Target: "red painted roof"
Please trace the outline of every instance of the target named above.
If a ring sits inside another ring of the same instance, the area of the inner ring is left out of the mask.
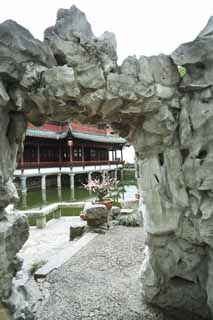
[[[34,124],[28,123],[28,128],[41,131],[48,131],[59,132],[63,132],[67,131],[68,127],[68,124],[63,125],[59,125],[55,124],[47,123],[39,127],[37,126],[32,125]]]
[[[83,132],[85,132],[95,134],[99,134],[106,135],[106,134],[111,132],[111,130],[109,128],[105,130],[104,129],[100,129],[94,126],[82,124],[76,121],[73,121],[69,124],[65,124],[61,125],[57,124],[47,123],[39,127],[37,127],[30,123],[28,123],[28,128],[41,131],[47,131],[60,132],[64,132],[68,130],[68,126],[72,125],[71,126],[71,128],[76,131]]]
[[[44,138],[55,139],[62,139],[67,136],[69,131],[73,137],[79,139],[95,141],[100,142],[122,144],[126,143],[125,139],[119,137],[115,135],[110,134],[110,128],[104,129],[100,129],[94,126],[82,124],[76,121],[62,124],[52,123],[47,123],[42,126],[37,127],[30,123],[29,122],[26,135],[28,136]]]
[[[105,134],[103,135],[107,134],[106,130],[97,128],[98,127],[82,124],[78,122],[74,121],[72,122],[71,123],[71,128],[76,131],[83,132],[91,133],[96,134]]]

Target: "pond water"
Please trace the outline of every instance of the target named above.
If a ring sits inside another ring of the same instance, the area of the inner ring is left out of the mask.
[[[40,189],[36,189],[28,190],[27,195],[20,195],[20,200],[17,206],[17,208],[21,210],[25,210],[33,208],[41,208],[49,204],[57,202],[66,201],[78,201],[95,200],[96,198],[94,193],[90,193],[82,187],[75,187],[75,192],[70,190],[69,186],[64,186],[59,190],[55,187],[48,187],[45,193]],[[127,201],[135,198],[135,194],[138,190],[137,185],[135,181],[129,181],[122,184],[120,184],[116,190],[110,192],[109,197],[114,200],[114,205],[119,205],[119,201]],[[62,216],[72,216],[79,215],[81,208],[65,208],[61,210]],[[53,217],[51,215],[46,218],[49,220]],[[30,225],[34,225],[34,221],[30,221]]]

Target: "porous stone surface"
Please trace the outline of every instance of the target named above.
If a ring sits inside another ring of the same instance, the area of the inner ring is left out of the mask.
[[[0,293],[1,301],[5,303],[10,297],[12,290],[11,291],[12,286],[12,282],[14,274],[21,268],[22,262],[16,256],[16,255],[28,237],[28,223],[26,217],[22,215],[14,214],[5,214],[3,221],[1,219],[0,226]]]
[[[121,208],[120,207],[112,206],[111,213],[112,219],[114,219],[120,214]]]
[[[117,319],[128,320],[137,320],[141,319],[148,320],[164,320],[162,312],[146,306],[141,296],[141,286],[139,276],[139,271],[141,262],[144,258],[143,254],[145,233],[141,228],[133,228],[115,227],[109,230],[105,235],[99,235],[91,242],[74,256],[64,265],[57,270],[48,275],[42,287],[47,288],[49,292],[46,299],[43,300],[41,306],[37,308],[36,320],[45,320],[49,319],[54,320],[87,320],[91,319],[96,320],[113,320]]]
[[[212,211],[213,195],[212,154],[213,128],[212,124],[213,110],[212,88],[213,78],[212,62],[213,32],[213,17],[194,41],[182,45],[169,56],[162,54],[158,56],[136,58],[135,56],[127,57],[120,66],[117,65],[116,42],[114,35],[106,32],[99,38],[95,37],[85,15],[74,6],[69,9],[59,9],[56,24],[45,31],[44,42],[38,41],[25,29],[13,21],[6,21],[0,25],[0,120],[1,126],[0,149],[0,217],[2,226],[4,215],[4,207],[17,198],[11,179],[16,161],[16,154],[22,147],[27,121],[39,126],[47,119],[63,120],[73,118],[82,122],[99,123],[109,123],[133,144],[136,152],[136,169],[139,188],[144,201],[143,216],[144,227],[148,235],[146,258],[143,268],[143,291],[147,301],[178,313],[183,311],[205,319],[211,318],[213,309],[212,275],[213,217]],[[186,70],[185,76],[181,79],[178,70],[179,65],[184,66]]]
[[[100,226],[107,222],[108,212],[108,211],[105,205],[95,204],[93,205],[87,206],[85,210],[85,219],[87,222],[88,226],[95,227]]]
[[[71,226],[70,229],[70,241],[71,241],[78,237],[82,236],[85,230],[85,226]]]

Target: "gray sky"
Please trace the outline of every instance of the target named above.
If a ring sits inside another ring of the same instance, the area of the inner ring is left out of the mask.
[[[106,30],[112,31],[116,34],[118,45],[118,53],[120,63],[127,55],[152,55],[162,53],[170,54],[181,43],[192,40],[206,24],[210,16],[213,15],[213,0],[207,0],[125,0],[28,0],[1,0],[0,23],[7,19],[13,19],[30,30],[33,35],[39,39],[43,39],[43,33],[44,29],[54,24],[58,8],[68,8],[73,4],[77,5],[81,10],[85,12],[89,21],[92,25],[93,31],[97,36]]]

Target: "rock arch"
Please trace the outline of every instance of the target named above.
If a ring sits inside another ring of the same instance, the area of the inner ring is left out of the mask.
[[[6,213],[5,207],[17,198],[16,190],[12,182],[12,176],[16,163],[16,153],[22,147],[27,121],[39,126],[48,119],[64,120],[72,117],[84,122],[96,123],[101,122],[110,123],[135,146],[138,185],[146,206],[144,214],[144,226],[147,232],[146,261],[142,267],[143,291],[148,302],[170,311],[175,310],[176,316],[182,314],[205,319],[210,319],[213,309],[213,250],[213,216],[212,212],[213,196],[212,152],[213,130],[212,122],[213,112],[212,88],[213,82],[212,60],[213,34],[213,18],[193,42],[181,45],[171,56],[163,55],[149,57],[141,56],[138,60],[135,56],[127,57],[121,66],[117,66],[116,41],[114,34],[106,32],[99,38],[95,37],[83,12],[74,6],[68,10],[62,9],[58,11],[56,24],[44,32],[44,42],[34,39],[30,32],[15,22],[8,20],[0,25],[0,121],[1,125],[0,152],[0,302],[10,298],[12,278],[19,265],[16,254],[29,235],[26,218]],[[178,71],[178,66],[185,66],[186,73],[182,79]]]

